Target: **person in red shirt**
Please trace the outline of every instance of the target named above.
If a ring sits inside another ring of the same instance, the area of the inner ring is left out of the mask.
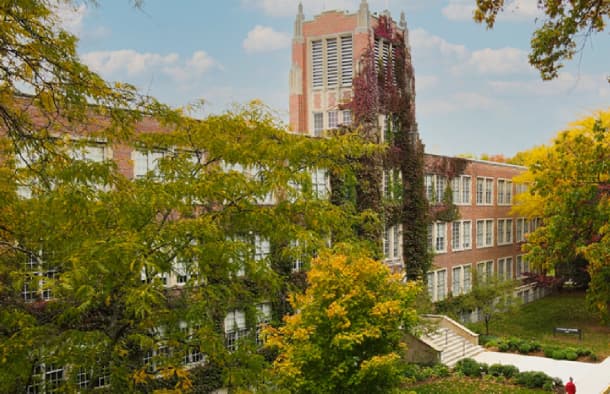
[[[575,394],[576,392],[576,387],[574,383],[573,384],[573,379],[574,378],[570,377],[568,382],[565,385],[566,394]]]

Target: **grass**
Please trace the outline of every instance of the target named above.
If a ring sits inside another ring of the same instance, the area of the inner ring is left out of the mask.
[[[501,316],[497,316],[490,321],[490,335],[502,337],[517,337],[525,339],[536,339],[544,345],[553,345],[590,348],[598,357],[600,361],[610,355],[610,326],[604,325],[592,314],[587,309],[584,292],[564,292],[554,294],[522,306],[518,311]],[[580,328],[583,333],[583,340],[579,340],[578,336],[562,334],[553,334],[554,327]],[[484,332],[484,324],[480,322],[468,325],[473,330],[480,333]]]
[[[486,379],[476,379],[464,377],[452,376],[453,377],[444,378],[407,388],[403,393],[405,394],[413,392],[419,394],[470,394],[475,393],[498,394],[547,394],[550,392],[539,389],[530,389],[506,383],[501,383]]]

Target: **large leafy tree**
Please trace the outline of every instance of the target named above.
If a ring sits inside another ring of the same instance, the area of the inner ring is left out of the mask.
[[[112,392],[148,391],[157,388],[196,389],[254,387],[266,360],[254,347],[260,302],[274,302],[275,319],[287,312],[285,293],[302,281],[291,272],[294,261],[302,261],[324,249],[331,234],[336,240],[353,241],[350,231],[360,219],[351,206],[334,206],[317,194],[308,172],[317,167],[338,173],[350,171],[343,158],[356,158],[374,149],[350,134],[326,141],[288,134],[260,102],[200,121],[141,96],[129,85],[109,85],[80,62],[75,50],[76,38],[59,28],[49,0],[14,0],[0,4],[0,216],[0,392],[19,392],[30,386],[49,391],[61,384],[66,391],[86,390],[99,384]],[[223,331],[228,313],[243,312],[249,329],[228,352]],[[134,181],[128,174],[131,147],[158,159],[147,174]],[[113,160],[91,160],[92,147],[102,144]],[[181,278],[181,289],[169,289],[164,285],[168,275]],[[270,244],[261,251],[254,246],[256,240]],[[273,195],[275,204],[260,204]],[[204,367],[191,368],[204,358]]]
[[[286,324],[276,329],[269,329],[267,346],[275,349],[279,354],[273,365],[273,376],[277,391],[284,390],[291,393],[389,393],[400,384],[402,374],[400,368],[403,347],[401,340],[404,334],[414,327],[416,320],[414,301],[419,291],[415,281],[405,283],[399,275],[391,273],[384,264],[358,254],[344,250],[345,254],[332,255],[327,253],[314,260],[308,276],[308,287],[304,293],[295,294],[291,301],[296,313],[284,318]]]
[[[556,0],[537,0],[538,7],[545,16],[542,26],[535,30],[531,42],[531,52],[529,56],[530,63],[540,71],[541,77],[545,80],[556,78],[565,61],[569,60],[582,49],[590,35],[604,31],[610,14],[610,2],[602,0],[586,0],[578,1]],[[486,24],[490,28],[494,26],[497,16],[504,10],[505,0],[477,0],[474,16],[475,21]]]
[[[540,268],[551,269],[562,263],[571,263],[583,257],[588,260],[588,269],[591,279],[587,295],[590,305],[605,319],[609,318],[610,291],[608,287],[610,276],[610,261],[607,254],[609,241],[608,224],[610,217],[609,195],[610,169],[610,112],[602,111],[571,124],[569,128],[559,133],[550,146],[539,146],[521,156],[529,169],[516,180],[530,186],[529,192],[517,195],[516,213],[533,218],[542,218],[542,225],[529,235],[525,247],[531,262]]]

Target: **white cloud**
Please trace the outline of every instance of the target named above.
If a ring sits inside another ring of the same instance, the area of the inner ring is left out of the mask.
[[[423,29],[415,29],[410,32],[410,41],[414,54],[420,56],[424,56],[428,54],[436,55],[438,53],[445,57],[449,57],[457,59],[465,59],[468,55],[468,51],[464,45],[450,43],[442,38],[429,33]]]
[[[474,9],[474,4],[472,1],[454,0],[450,0],[448,4],[443,8],[441,12],[447,19],[452,20],[468,20],[472,18]]]
[[[549,97],[576,95],[588,95],[597,96],[603,98],[610,96],[610,88],[607,83],[605,75],[583,74],[577,75],[567,72],[563,72],[559,74],[558,78],[550,81],[543,81],[538,78],[537,79],[522,81],[506,81],[498,80],[489,82],[489,86],[497,93],[502,94]]]
[[[437,76],[433,75],[426,75],[418,74],[420,75],[416,75],[416,86],[417,92],[420,92],[428,90],[437,86],[439,82],[439,78]]]
[[[242,0],[242,5],[248,7],[257,8],[261,10],[266,14],[277,17],[295,16],[297,12],[297,1],[281,0]],[[357,10],[359,1],[355,0],[304,0],[303,3],[304,12],[308,15],[318,14],[325,10],[349,10],[353,12]]]
[[[438,115],[439,113],[446,114],[454,112],[463,111],[499,110],[505,107],[503,103],[493,97],[483,94],[475,92],[457,92],[443,98],[427,99],[420,100],[417,107],[418,111],[418,115]]]
[[[84,62],[95,71],[105,76],[119,76],[126,73],[127,77],[138,77],[150,72],[159,71],[167,75],[174,80],[178,82],[184,82],[190,79],[198,77],[215,67],[221,68],[213,58],[203,51],[195,51],[190,58],[186,60],[181,59],[179,55],[175,53],[164,55],[156,53],[142,53],[132,50],[118,50],[116,51],[100,51],[87,53],[82,56]]]
[[[60,26],[67,31],[77,36],[81,34],[83,29],[83,21],[88,11],[86,4],[72,4],[68,2],[58,1],[54,4],[51,7],[58,19]]]
[[[242,44],[243,48],[249,53],[274,51],[288,47],[290,45],[291,39],[289,34],[282,32],[278,32],[269,27],[257,25],[250,31],[248,33]]]
[[[530,21],[542,15],[542,14],[537,5],[537,0],[507,0],[504,6],[504,11],[498,14],[498,20],[522,21],[526,20]],[[448,4],[442,9],[442,14],[448,19],[458,21],[471,20],[475,9],[474,2],[470,0],[449,0]]]
[[[507,48],[496,49],[486,48],[472,52],[467,63],[455,67],[454,70],[458,72],[462,69],[467,68],[471,69],[483,74],[496,74],[500,75],[532,72],[533,68],[528,64],[527,52],[516,48],[506,47]]]

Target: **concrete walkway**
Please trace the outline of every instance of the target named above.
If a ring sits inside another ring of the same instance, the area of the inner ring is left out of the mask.
[[[571,375],[576,385],[578,394],[603,394],[610,385],[610,357],[606,358],[602,363],[588,363],[572,361],[556,360],[549,358],[529,356],[509,353],[493,352],[486,351],[473,357],[476,361],[486,363],[490,365],[495,364],[513,365],[519,368],[520,371],[541,371],[552,377],[557,377],[562,379],[565,385]]]

